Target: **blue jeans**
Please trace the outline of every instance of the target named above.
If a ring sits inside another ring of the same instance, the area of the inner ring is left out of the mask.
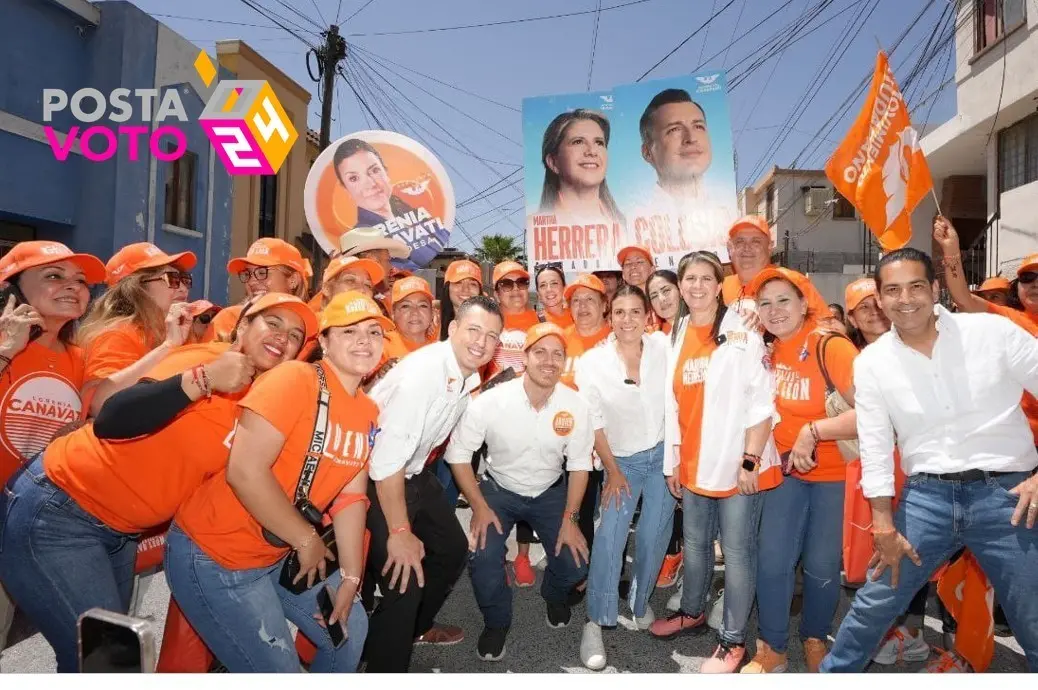
[[[231,672],[300,673],[300,663],[286,617],[318,648],[310,669],[314,673],[347,673],[356,671],[367,634],[368,620],[359,599],[354,601],[347,623],[347,640],[338,650],[334,647],[326,629],[313,617],[320,612],[315,599],[323,583],[299,595],[292,594],[278,583],[283,560],[271,566],[251,569],[231,570],[218,565],[174,523],[169,530],[164,565],[171,591],[183,613],[214,655]],[[335,591],[342,579],[337,569],[326,582]]]
[[[800,633],[802,639],[814,638],[825,640],[830,632],[841,592],[842,536],[844,482],[809,482],[787,475],[781,485],[765,493],[759,535],[757,589],[759,636],[777,652],[784,653],[787,647],[789,630],[789,614],[795,580],[795,571],[798,561],[803,561],[803,604]]]
[[[663,443],[632,456],[615,458],[630,487],[630,496],[623,495],[619,509],[614,499],[601,510],[601,521],[595,535],[588,580],[588,615],[590,620],[604,626],[616,626],[619,606],[618,585],[623,567],[623,556],[634,512],[640,497],[642,501],[642,510],[636,527],[634,564],[628,604],[636,617],[644,616],[649,598],[655,586],[671,533],[675,502],[667,487],[663,471]]]
[[[433,467],[436,477],[442,485],[444,494],[448,504],[452,510],[456,508],[460,493],[460,489],[454,480],[449,464],[442,458],[435,463]]]
[[[572,588],[586,576],[587,566],[575,562],[568,548],[564,548],[557,557],[554,552],[562,522],[569,517],[564,516],[567,496],[567,486],[564,480],[533,498],[522,496],[502,488],[489,476],[479,485],[484,497],[501,524],[502,534],[492,526],[487,530],[486,547],[469,553],[470,573],[476,600],[483,614],[485,626],[489,628],[508,629],[512,620],[512,591],[507,584],[504,570],[508,536],[517,521],[525,519],[539,536],[546,552],[547,564],[541,587],[541,594],[547,603],[565,603]]]
[[[704,613],[713,576],[715,559],[713,544],[719,528],[725,566],[724,581],[723,623],[719,633],[720,639],[731,644],[744,645],[746,636],[746,625],[754,602],[757,571],[757,538],[763,497],[762,493],[746,496],[738,494],[723,498],[714,498],[696,494],[685,489],[683,493],[684,575],[681,606],[684,613],[694,616]]]
[[[0,498],[0,580],[14,602],[37,626],[54,649],[59,672],[76,672],[78,668],[78,617],[91,608],[97,607],[126,614],[131,600],[137,543],[136,536],[116,532],[86,512],[70,497],[46,477],[40,454],[16,475],[2,491]]]
[[[1030,672],[1038,670],[1038,528],[1028,530],[1024,524],[1014,527],[1009,523],[1018,499],[1008,491],[1029,477],[1029,473],[1013,473],[971,482],[944,481],[915,475],[907,480],[895,517],[895,525],[916,550],[922,562],[918,567],[906,558],[901,562],[897,589],[892,588],[889,570],[877,581],[868,580],[858,592],[820,669],[826,672],[859,672],[863,670],[894,620],[904,611],[915,594],[941,565],[963,546],[971,550],[993,586],[998,603],[1002,606],[1017,641],[1024,650]]]

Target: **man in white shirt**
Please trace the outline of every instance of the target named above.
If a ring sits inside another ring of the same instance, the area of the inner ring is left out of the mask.
[[[449,340],[422,347],[397,364],[368,394],[380,407],[380,433],[370,456],[368,496],[371,502],[367,525],[371,535],[367,570],[370,577],[377,578],[383,597],[370,619],[366,650],[367,672],[407,672],[414,642],[455,643],[464,638],[460,630],[434,627],[434,619],[464,569],[468,541],[435,473],[426,464],[433,451],[444,442],[464,412],[473,390],[481,383],[476,372],[490,361],[501,334],[502,318],[498,304],[482,295],[464,300],[449,327]]]
[[[485,627],[477,644],[477,654],[486,661],[498,661],[505,655],[505,640],[512,621],[512,594],[505,577],[506,540],[515,522],[527,520],[544,543],[548,562],[540,591],[547,604],[548,627],[559,628],[569,624],[571,613],[567,598],[572,588],[586,576],[588,548],[579,526],[579,511],[592,465],[593,432],[590,410],[574,390],[559,383],[566,354],[563,329],[547,321],[528,329],[524,353],[525,375],[478,396],[469,407],[452,436],[445,458],[473,511],[470,529],[470,571],[475,596],[484,617]],[[471,465],[471,456],[485,441],[489,447],[487,478],[478,486]]]
[[[854,362],[855,403],[862,462],[861,490],[871,503],[877,566],[866,585],[859,590],[820,671],[861,672],[893,622],[935,570],[963,546],[970,550],[991,582],[1032,672],[1038,670],[1038,532],[1033,529],[1038,512],[1038,452],[1020,403],[1023,390],[1038,394],[1038,341],[1009,320],[992,314],[953,314],[935,303],[940,291],[931,259],[916,249],[900,249],[883,257],[874,272],[881,306],[894,328],[862,352]],[[907,480],[896,514],[892,510],[895,439]]]

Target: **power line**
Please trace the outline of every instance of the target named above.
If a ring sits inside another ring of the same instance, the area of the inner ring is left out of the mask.
[[[323,28],[329,24],[323,15],[316,1],[317,0],[310,0],[317,12],[319,18],[321,19],[322,25],[320,28],[324,29]]]
[[[601,12],[601,0],[598,0],[598,8],[595,14],[595,19],[593,33],[593,37],[590,57],[588,73],[586,90],[590,92],[595,57]]]
[[[522,171],[522,167],[517,167],[517,169],[481,190],[477,192],[472,196],[458,202],[458,206],[467,205],[484,197],[480,196],[483,195],[499,185],[504,181],[514,176]],[[492,193],[506,189],[510,186],[506,185],[506,186]]]
[[[338,24],[340,16],[341,16],[342,0],[338,0],[338,2],[335,17],[335,23]]]
[[[304,34],[309,33],[316,35],[316,33],[313,29],[309,29],[275,11],[271,8],[260,4],[259,0],[252,0],[253,3],[266,11],[270,18],[275,18],[279,20],[283,23],[288,24],[297,30],[304,33]],[[315,24],[320,31],[321,26]]]
[[[1005,80],[1007,64],[1008,36],[1004,35],[1002,37],[1003,50],[1002,71],[1000,88],[998,102],[994,114],[991,127],[988,134],[985,145],[985,151],[987,151],[996,127],[1004,93]],[[1005,31],[1005,24],[1004,20],[1005,14],[1005,0],[1001,0],[1001,14],[1003,18],[1003,34]]]
[[[375,1],[373,0],[367,0],[367,2],[357,10],[348,17],[343,23],[344,26],[346,24],[355,17]],[[340,5],[342,1],[340,0]]]
[[[557,19],[592,14],[600,10],[586,10],[552,15],[531,17],[516,19],[455,26],[392,31],[351,34],[350,37],[403,35],[424,33],[428,33],[481,28]],[[600,8],[602,12],[616,10],[648,2],[651,0],[631,0],[631,1],[607,7]]]
[[[248,23],[216,19],[159,13],[154,13],[150,16],[160,18],[186,20],[214,24],[258,28],[269,30],[279,28],[267,25],[263,25]]]
[[[752,27],[740,35],[736,40],[736,42],[740,41],[759,28],[793,2],[793,0],[787,0],[784,4],[774,10]],[[690,72],[692,73],[698,72],[700,69],[727,50],[727,46],[725,50],[719,51],[702,62]]]
[[[252,9],[259,14],[275,25],[276,28],[280,28],[296,38],[310,48],[316,51],[318,49],[311,42],[269,15],[264,8],[254,3],[253,0],[238,0],[243,4]]]
[[[701,31],[710,25],[710,23],[735,2],[735,0],[730,0],[720,10],[714,13],[704,22],[662,58],[635,80],[635,82],[640,82],[647,76],[675,53]]]
[[[323,30],[327,22],[323,25],[283,0],[273,0],[305,21],[311,23],[318,31]],[[320,10],[318,8],[318,14],[320,14]]]
[[[698,60],[701,62],[703,57],[708,40],[709,35],[711,27],[708,26],[701,45],[701,49]],[[716,9],[717,0],[713,0],[710,12],[712,16]]]
[[[736,20],[733,25],[733,29],[726,50],[725,48],[724,57],[722,61],[722,68],[724,69],[726,65],[729,52],[733,43],[734,38],[747,4],[747,0],[744,0]],[[700,58],[700,63],[702,60],[702,52]],[[705,46],[705,40],[704,42],[704,48]]]

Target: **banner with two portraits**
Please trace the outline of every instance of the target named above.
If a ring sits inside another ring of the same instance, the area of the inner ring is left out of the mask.
[[[615,255],[623,246],[638,245],[651,249],[658,268],[675,268],[682,255],[694,250],[712,250],[727,263],[726,232],[737,216],[735,171],[725,72],[706,73],[621,86],[606,91],[526,98],[522,108],[524,150],[527,253],[531,270],[548,263],[560,263],[567,274],[620,269]]]

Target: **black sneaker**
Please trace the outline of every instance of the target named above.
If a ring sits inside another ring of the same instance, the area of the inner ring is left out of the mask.
[[[547,623],[550,628],[563,628],[567,626],[571,619],[571,607],[566,603],[547,603]]]
[[[500,661],[506,655],[505,643],[508,631],[508,628],[492,628],[488,627],[483,630],[477,642],[477,655],[482,661],[495,662]]]

